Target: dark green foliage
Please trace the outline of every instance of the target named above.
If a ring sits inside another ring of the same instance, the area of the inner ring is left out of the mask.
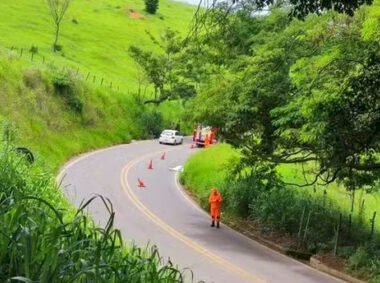
[[[298,186],[310,186],[318,182],[327,184],[336,181],[343,182],[349,191],[361,186],[373,186],[380,177],[380,166],[379,105],[378,82],[380,43],[363,40],[360,32],[361,18],[353,19],[347,17],[333,18],[329,14],[319,17],[309,17],[303,22],[289,22],[286,11],[273,9],[268,17],[248,17],[241,11],[224,19],[223,25],[219,25],[219,10],[213,11],[208,20],[217,26],[198,39],[198,43],[187,48],[198,50],[199,65],[192,62],[192,69],[201,72],[200,76],[205,78],[201,92],[192,103],[191,114],[194,120],[214,125],[221,129],[220,134],[231,144],[242,149],[244,156],[243,160],[247,166],[253,166],[257,163],[270,162],[274,164],[303,164],[314,161],[319,168],[314,173],[314,178]],[[235,33],[235,23],[243,30],[239,33]],[[201,69],[206,64],[214,71]],[[250,39],[245,38],[247,34],[251,35]],[[193,79],[191,72],[188,79]]]
[[[368,281],[374,283],[379,282],[380,278],[380,254],[379,252],[380,248],[379,243],[372,242],[360,247],[353,252],[351,252],[348,258],[348,262],[350,269],[359,274],[362,270],[366,270],[370,274],[371,280]]]
[[[145,0],[145,9],[148,13],[152,14],[156,14],[156,13],[158,9],[159,4],[159,0]]]
[[[158,138],[160,134],[163,129],[164,125],[164,121],[161,113],[155,110],[151,111],[147,110],[143,112],[141,116],[140,121],[142,128],[142,133],[143,137],[148,138],[153,138],[151,137]]]
[[[350,216],[324,196],[316,196],[309,190],[296,189],[302,187],[321,186],[336,182],[344,185],[351,195],[359,188],[375,192],[380,180],[380,42],[376,32],[375,17],[367,19],[372,14],[378,15],[379,7],[377,2],[371,7],[363,8],[353,17],[322,10],[331,9],[351,15],[359,6],[373,1],[291,1],[294,14],[305,20],[289,19],[289,11],[281,1],[270,7],[270,13],[264,16],[252,16],[252,11],[259,6],[272,5],[274,1],[247,1],[242,5],[231,14],[228,5],[218,5],[209,10],[199,21],[206,29],[199,31],[200,25],[194,28],[194,35],[187,43],[187,72],[183,73],[186,78],[199,86],[198,94],[190,101],[188,114],[193,120],[218,127],[220,136],[228,143],[236,147],[242,155],[241,166],[235,173],[250,173],[242,178],[232,173],[223,191],[226,196],[225,204],[228,212],[250,218],[266,227],[298,237],[299,247],[311,251],[332,251],[336,242],[338,255],[341,248],[351,247],[353,252],[358,247],[371,239],[371,223],[364,216],[363,207]],[[280,164],[289,164],[302,170],[304,177],[293,181],[286,177],[288,183],[278,182],[279,176],[267,174],[276,171]],[[375,233],[373,241],[377,243],[380,239]],[[376,263],[376,258],[373,253],[370,257]],[[322,15],[314,15],[304,16],[314,12]],[[239,5],[244,1],[233,1]]]
[[[56,70],[53,72],[52,79],[53,85],[57,94],[61,96],[65,101],[70,108],[75,112],[81,114],[83,110],[84,105],[80,97],[80,90],[79,83],[75,76],[75,74],[71,71],[60,71]]]
[[[154,91],[154,97],[151,99],[145,100],[144,104],[153,103],[157,105],[167,100],[181,99],[185,101],[195,96],[196,92],[194,85],[194,83],[186,81],[183,77],[183,59],[178,55],[181,50],[181,43],[177,33],[168,28],[162,38],[162,45],[148,31],[147,33],[155,44],[160,46],[164,53],[162,54],[154,54],[150,51],[145,51],[138,47],[132,46],[128,49],[131,56],[139,65],[142,69],[147,81],[153,85]]]
[[[224,208],[227,213],[251,220],[262,225],[271,231],[279,231],[285,234],[290,235],[298,239],[298,244],[291,248],[300,249],[313,253],[326,252],[333,250],[339,216],[342,212],[336,203],[327,197],[326,193],[318,196],[313,196],[311,192],[298,191],[293,188],[285,187],[274,171],[267,167],[257,167],[248,174],[233,181],[231,177],[221,189],[224,199]],[[350,253],[342,254],[342,256],[349,257],[357,247],[370,237],[370,230],[367,219],[362,220],[362,211],[360,210],[350,219],[348,214],[344,212],[339,235],[339,249],[345,249],[345,247],[353,247]],[[372,243],[380,243],[380,239],[376,236]]]
[[[244,176],[234,177],[233,173],[227,178],[227,182],[221,189],[222,194],[225,196],[224,205],[228,211],[245,218],[249,217],[251,214],[251,204],[263,193],[278,188],[282,188],[282,182],[277,176],[274,170],[268,166],[257,166]]]
[[[35,159],[33,154],[31,150],[25,147],[17,147],[16,146],[15,151],[23,156],[24,156],[26,161],[31,164],[34,163]]]
[[[275,2],[283,3],[287,5],[292,5],[292,15],[297,17],[301,19],[305,18],[307,15],[315,13],[320,14],[327,10],[332,10],[336,11],[340,13],[345,13],[352,16],[356,10],[362,5],[367,4],[372,4],[373,0],[335,0],[325,1],[303,0],[277,1],[271,0],[233,0],[232,3],[240,4],[241,3],[247,6],[251,5],[260,9],[265,8],[269,5],[279,4]]]

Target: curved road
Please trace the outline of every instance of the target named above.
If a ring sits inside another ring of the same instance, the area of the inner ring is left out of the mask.
[[[157,141],[141,141],[97,151],[80,156],[68,163],[57,178],[69,200],[77,206],[85,199],[90,198],[95,193],[108,197],[112,202],[116,213],[115,224],[126,239],[131,239],[139,245],[156,244],[162,257],[170,260],[181,268],[190,268],[194,274],[194,280],[203,280],[207,282],[225,283],[252,282],[259,283],[268,282],[291,283],[342,282],[285,256],[271,250],[222,225],[220,229],[209,227],[210,221],[208,215],[189,199],[176,180],[176,167],[184,164],[185,160],[197,150],[189,148],[189,144],[178,146],[159,145]],[[97,200],[88,208],[94,219],[101,224],[105,224],[108,214],[100,200]],[[137,185],[137,178],[142,179],[147,187],[141,189]],[[153,163],[153,170],[146,169],[151,159]],[[162,152],[166,152],[166,160],[160,160]],[[187,272],[190,283],[191,274]]]

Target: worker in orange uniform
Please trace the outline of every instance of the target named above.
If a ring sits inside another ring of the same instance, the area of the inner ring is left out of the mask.
[[[193,142],[196,142],[196,139],[197,129],[194,125],[193,132]]]
[[[210,143],[209,141],[210,145],[212,145],[215,138],[214,128],[211,129],[210,138]]]
[[[215,227],[215,221],[216,223],[216,228],[219,228],[220,226],[219,221],[220,223],[220,205],[222,201],[222,197],[221,195],[216,188],[212,188],[209,196],[210,210],[211,217],[212,221],[211,223],[211,227]]]
[[[209,136],[207,133],[204,140],[204,147],[206,148],[210,145],[210,141]]]

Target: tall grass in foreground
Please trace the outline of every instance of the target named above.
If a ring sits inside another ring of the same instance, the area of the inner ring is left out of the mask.
[[[177,267],[163,261],[158,252],[156,247],[140,248],[136,246],[126,247],[123,243],[120,231],[113,228],[114,213],[111,202],[101,196],[95,196],[81,205],[76,211],[65,203],[57,188],[53,183],[52,178],[35,166],[28,165],[22,156],[15,153],[13,148],[6,144],[0,144],[0,282],[175,282],[184,282],[184,274]],[[109,218],[105,227],[99,227],[86,215],[85,210],[95,198],[100,198],[109,212]]]

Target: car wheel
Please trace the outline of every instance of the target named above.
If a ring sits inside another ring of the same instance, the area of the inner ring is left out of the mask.
[[[159,140],[159,144],[162,144],[161,140],[160,142]]]
[[[182,138],[180,144],[183,144],[183,140]]]
[[[174,144],[175,145],[177,145],[177,141],[175,139]]]

